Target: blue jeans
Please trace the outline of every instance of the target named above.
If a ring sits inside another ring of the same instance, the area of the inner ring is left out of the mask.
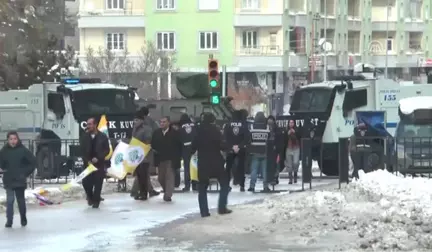
[[[266,157],[256,156],[252,156],[251,167],[251,173],[250,188],[255,188],[255,186],[258,176],[259,173],[261,173],[263,180],[263,188],[267,188],[268,187],[267,170],[267,161]]]
[[[209,214],[208,201],[207,196],[207,192],[209,184],[209,180],[203,180],[205,181],[200,180],[198,183],[198,199],[201,216],[203,216]],[[229,192],[229,183],[228,179],[224,176],[221,177],[217,179],[220,186],[219,195],[218,206],[218,210],[221,211],[225,210],[227,207],[227,203],[228,199],[227,199]]]
[[[18,205],[19,212],[21,217],[22,218],[26,216],[26,206],[24,192],[25,192],[25,188],[16,188],[10,189],[12,188],[7,188],[6,191],[6,202],[7,200],[6,209],[6,214],[8,223],[13,221],[14,211],[14,207],[15,197],[16,197]]]

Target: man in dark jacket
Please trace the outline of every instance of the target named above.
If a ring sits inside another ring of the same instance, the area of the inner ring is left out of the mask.
[[[180,124],[181,128],[179,130],[180,136],[183,146],[182,151],[182,155],[184,171],[184,180],[185,186],[182,191],[190,191],[190,187],[192,183],[192,189],[196,191],[196,185],[194,181],[191,182],[190,175],[190,163],[192,152],[191,148],[192,142],[196,135],[196,127],[187,114],[182,114],[180,120]]]
[[[269,137],[267,143],[267,177],[269,181],[274,185],[279,183],[278,179],[279,177],[279,163],[276,161],[283,148],[283,136],[281,131],[277,125],[274,117],[270,115],[267,119],[267,125],[270,131]]]
[[[168,117],[164,117],[160,119],[160,129],[156,130],[153,134],[151,144],[152,148],[155,152],[155,164],[157,164],[158,170],[158,179],[163,189],[164,193],[163,199],[168,202],[172,201],[172,197],[174,189],[175,179],[175,173],[173,165],[177,162],[177,157],[180,156],[181,144],[177,131],[176,131],[170,127],[170,122]]]
[[[149,168],[149,161],[146,157],[141,164],[137,167],[135,171],[136,179],[138,182],[139,191],[135,197],[134,196],[135,200],[146,200],[148,197],[148,191],[149,187],[148,183],[150,180],[149,178],[150,174],[148,170]],[[134,127],[132,133],[132,137],[133,137],[146,144],[150,144],[153,132],[152,127],[148,120],[145,120],[144,114],[137,112],[135,116]]]
[[[232,168],[234,164],[235,159],[237,159],[237,168],[233,171],[234,177],[234,184],[240,184],[240,191],[245,191],[245,156],[246,152],[245,151],[250,139],[250,133],[247,124],[244,119],[243,113],[240,111],[233,111],[233,118],[230,122],[225,125],[224,130],[224,139],[227,143],[228,151],[226,162],[226,170],[228,177],[228,181],[232,180],[231,179]]]
[[[23,145],[19,139],[17,132],[8,132],[7,137],[8,142],[0,151],[0,169],[3,173],[3,185],[6,191],[6,209],[7,221],[5,225],[6,228],[11,228],[13,223],[14,207],[14,201],[16,196],[21,220],[21,226],[27,226],[25,195],[25,190],[27,187],[27,179],[34,171],[36,164],[36,160],[32,153]]]
[[[197,135],[192,142],[192,152],[198,151],[198,198],[201,216],[206,217],[210,216],[207,198],[207,189],[209,185],[209,180],[212,178],[217,178],[220,185],[220,190],[218,208],[218,214],[228,214],[233,212],[227,208],[227,197],[229,193],[229,181],[226,173],[224,169],[224,159],[221,153],[221,151],[226,149],[221,132],[215,125],[215,118],[213,114],[209,113],[209,114],[204,115],[204,119],[197,131]]]
[[[146,160],[147,160],[149,164],[149,168],[147,170],[149,174],[147,177],[148,179],[147,184],[148,188],[147,190],[150,197],[156,196],[160,193],[156,191],[153,187],[150,176],[152,172],[152,170],[155,170],[154,165],[154,155],[153,151],[150,151],[147,155]],[[144,123],[152,128],[152,132],[154,132],[159,129],[159,127],[155,121],[150,117],[149,110],[147,107],[142,107],[138,112],[140,115],[144,117]],[[135,179],[131,190],[131,196],[135,198],[135,197],[139,196],[139,186],[138,179]]]
[[[104,159],[108,154],[110,150],[108,138],[104,133],[98,131],[97,127],[97,123],[95,118],[89,118],[87,121],[87,130],[82,137],[81,142],[84,164],[93,164],[98,170],[92,173],[83,179],[82,183],[87,196],[88,205],[94,208],[98,208],[101,200],[101,192],[105,175]]]

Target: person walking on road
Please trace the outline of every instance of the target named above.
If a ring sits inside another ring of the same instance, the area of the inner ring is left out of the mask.
[[[103,183],[105,177],[104,160],[108,154],[110,150],[108,138],[104,133],[100,132],[97,128],[96,118],[89,118],[87,121],[87,131],[83,136],[81,140],[81,144],[83,156],[84,164],[92,164],[98,169],[83,179],[82,184],[87,196],[88,205],[98,209],[101,201],[101,194]]]
[[[14,202],[16,197],[21,220],[21,226],[27,226],[25,191],[27,187],[27,179],[34,171],[36,164],[36,159],[32,153],[22,144],[16,131],[7,133],[7,143],[0,151],[0,170],[3,174],[3,185],[6,191],[6,213],[7,221],[5,225],[6,228],[11,228],[13,224],[14,208]]]
[[[135,197],[134,196],[135,200],[147,200],[148,196],[148,191],[149,187],[148,182],[150,181],[149,176],[150,174],[148,170],[150,167],[149,160],[146,158],[135,170],[136,179],[135,179],[138,183],[139,191]],[[146,144],[151,144],[151,140],[153,132],[151,125],[145,120],[144,116],[141,112],[137,112],[135,116],[134,123],[134,127],[132,133],[132,137],[133,137]]]
[[[215,177],[220,185],[220,189],[218,207],[218,214],[228,214],[232,212],[231,210],[227,208],[227,199],[229,192],[229,183],[228,176],[224,168],[224,161],[221,151],[227,150],[221,132],[215,124],[215,116],[210,113],[204,115],[204,118],[200,126],[197,131],[197,135],[192,142],[192,153],[198,152],[198,199],[201,217],[206,217],[210,216],[207,197],[207,191],[209,184],[209,180]]]
[[[147,182],[148,188],[147,190],[150,197],[158,196],[160,193],[154,189],[152,184],[150,175],[152,170],[154,166],[154,155],[153,151],[150,151],[147,155],[146,160],[148,160],[149,166],[147,170],[149,174],[147,175],[148,180]],[[139,111],[139,112],[144,118],[144,120],[146,124],[151,126],[153,134],[157,129],[158,131],[159,127],[155,121],[151,118],[148,107],[143,106]],[[139,195],[139,186],[138,179],[136,178],[133,183],[131,191],[131,196],[135,198],[135,197]]]
[[[173,165],[175,165],[178,156],[180,155],[179,150],[181,150],[181,142],[179,137],[178,132],[171,128],[169,118],[164,116],[160,121],[160,129],[156,130],[153,134],[151,142],[152,149],[155,151],[155,164],[158,168],[158,180],[161,185],[164,192],[164,201],[168,202],[172,201],[172,197],[174,189],[175,179],[175,173]]]
[[[190,163],[192,152],[191,148],[192,142],[195,137],[196,133],[196,127],[187,114],[182,114],[180,121],[181,128],[180,131],[180,135],[183,146],[182,151],[182,155],[184,170],[184,181],[185,187],[181,190],[185,191],[190,191],[192,184],[192,190],[197,190],[195,181],[191,181],[190,174]]]

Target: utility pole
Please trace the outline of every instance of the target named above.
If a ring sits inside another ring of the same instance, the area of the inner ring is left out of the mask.
[[[325,14],[324,23],[324,41],[323,45],[324,53],[324,64],[323,69],[324,67],[324,71],[323,78],[325,83],[327,80],[327,47],[326,49],[327,41],[327,0],[324,0],[324,16]]]
[[[388,0],[387,0],[387,4],[386,21],[386,39],[385,48],[386,52],[385,57],[385,77],[387,80],[388,76],[388,48],[389,30],[389,20],[390,2],[392,1]]]
[[[310,57],[309,61],[311,74],[310,72],[310,79],[311,83],[313,83],[315,78],[315,74],[316,60],[315,56],[317,41],[316,36],[317,24],[320,19],[321,21],[321,17],[319,13],[315,13],[313,17],[312,27],[311,32],[311,42]]]

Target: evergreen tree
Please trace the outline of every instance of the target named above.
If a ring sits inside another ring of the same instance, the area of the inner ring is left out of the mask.
[[[3,89],[14,88],[25,88],[34,83],[39,83],[43,81],[51,81],[53,74],[58,75],[55,71],[50,71],[54,65],[58,65],[57,70],[68,67],[75,64],[72,60],[74,57],[74,51],[71,47],[64,51],[60,51],[65,19],[64,5],[64,1],[50,0],[45,1],[21,0],[14,0],[12,1],[0,1],[0,49],[2,53],[0,56],[0,76],[3,80]]]

